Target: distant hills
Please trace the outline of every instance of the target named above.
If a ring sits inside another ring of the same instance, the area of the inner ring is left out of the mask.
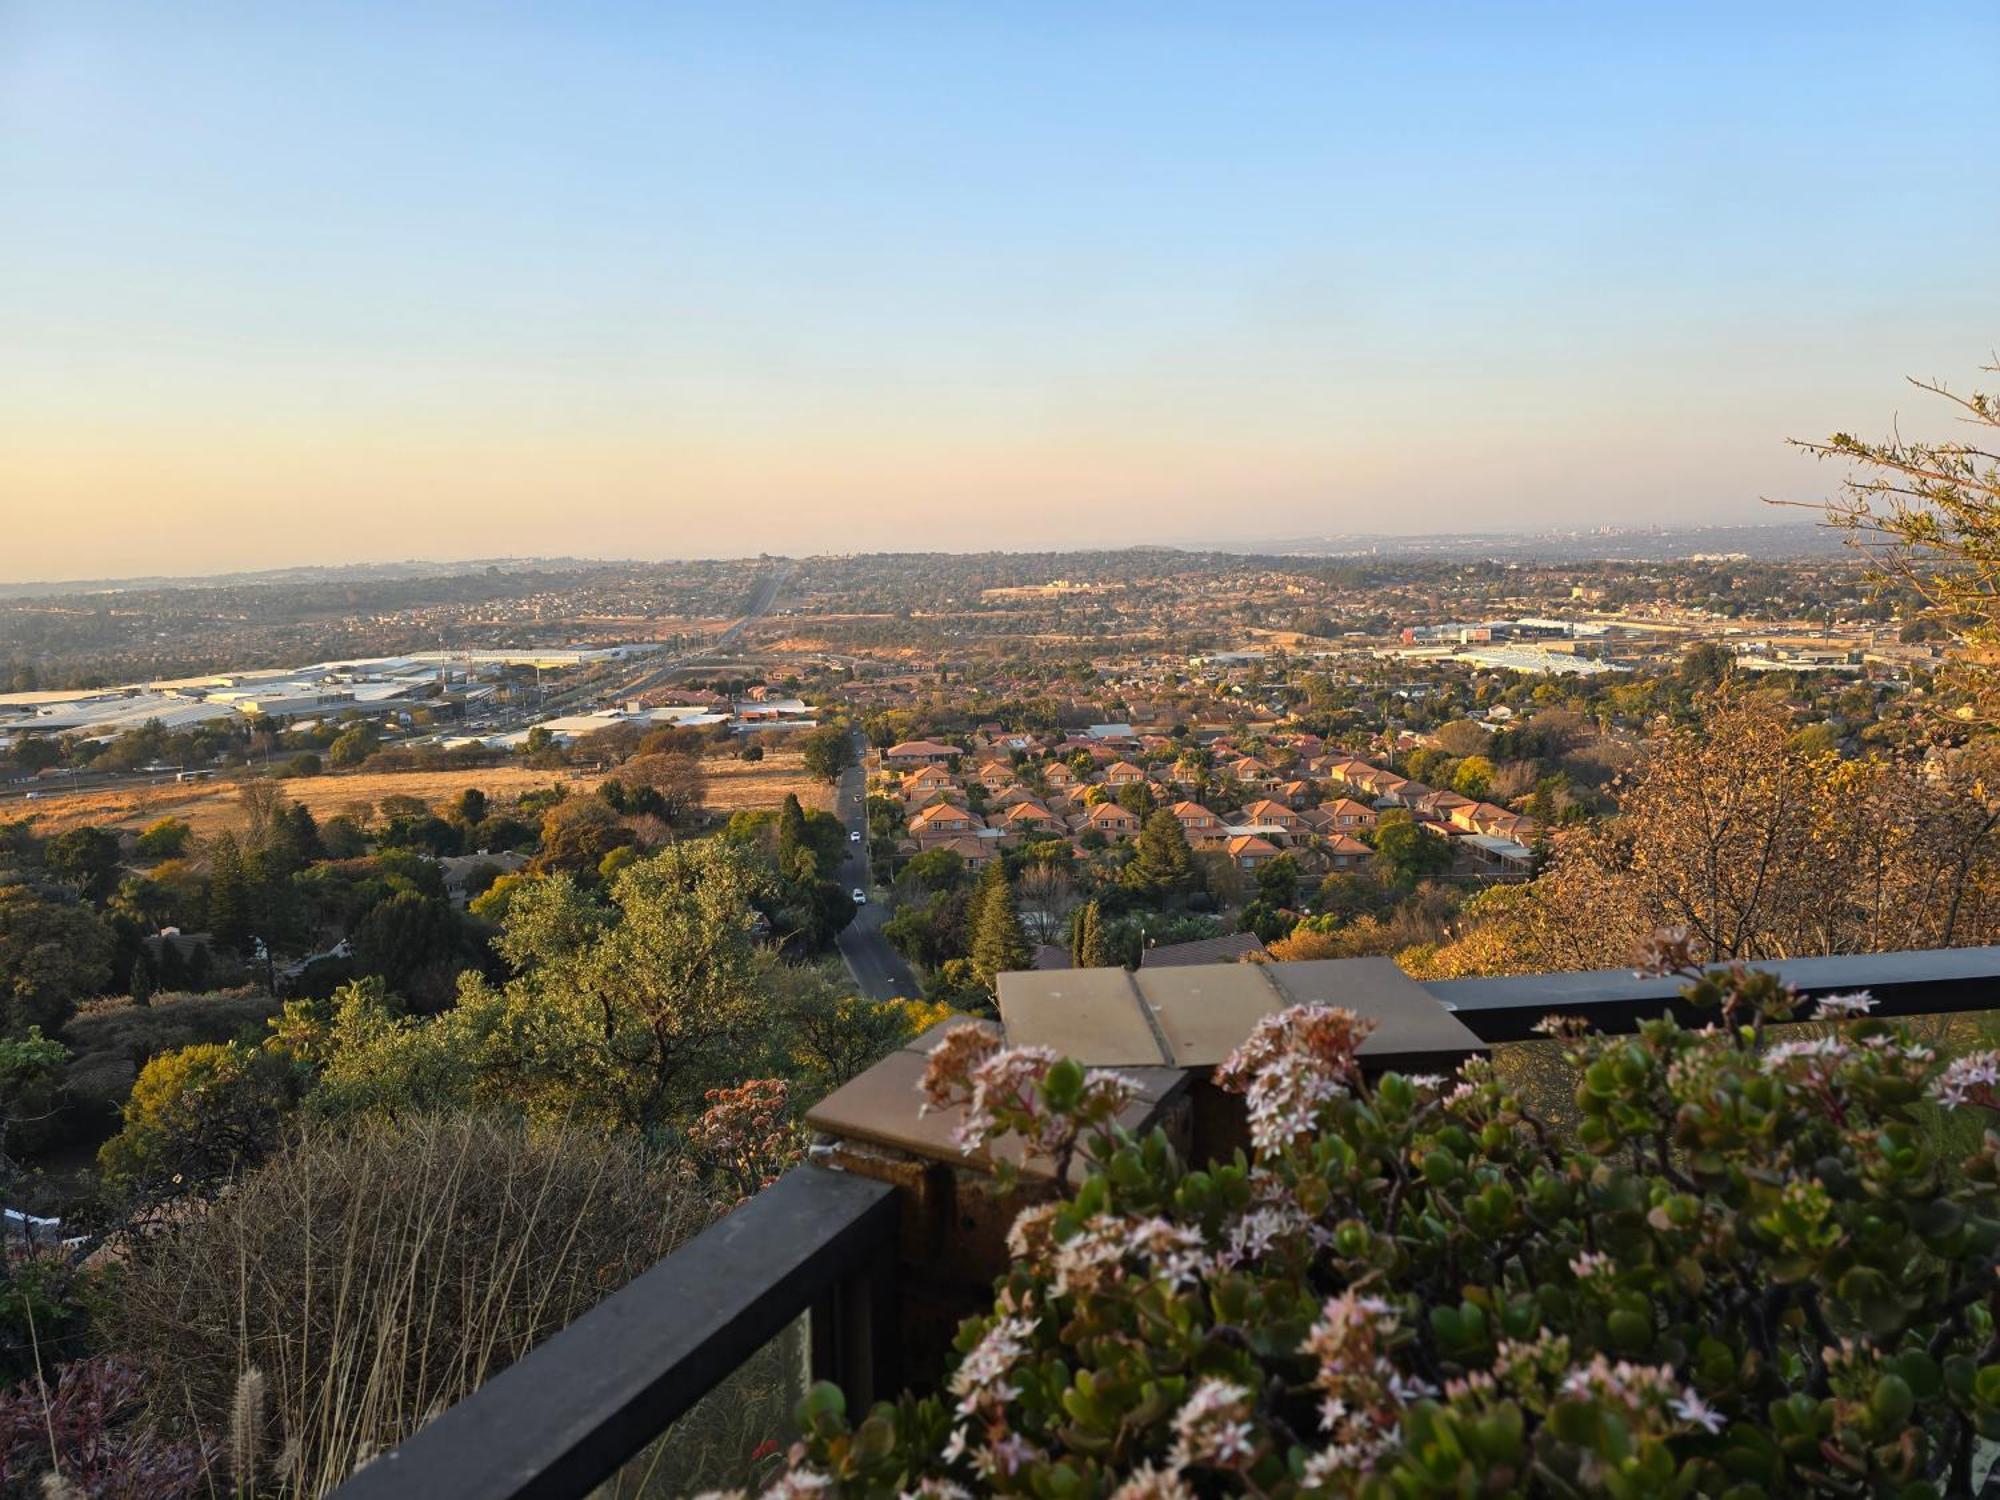
[[[1755,560],[1772,561],[1835,556],[1844,550],[1840,533],[1810,521],[1759,525],[1617,526],[1510,531],[1394,535],[1350,533],[1210,543],[1221,550],[1250,553],[1322,556],[1400,556],[1475,560],[1566,561],[1664,561],[1694,557],[1741,554]]]
[[[1366,556],[1551,562],[1574,561],[1656,561],[1739,554],[1762,561],[1832,557],[1844,551],[1839,533],[1809,521],[1763,525],[1626,526],[1422,534],[1350,533],[1196,541],[1125,549],[1151,553],[1201,550],[1257,556],[1361,557]],[[149,591],[191,587],[218,588],[389,581],[496,573],[560,572],[647,565],[635,560],[564,557],[510,557],[302,566],[201,575],[153,575],[129,578],[0,583],[0,600],[56,595]]]

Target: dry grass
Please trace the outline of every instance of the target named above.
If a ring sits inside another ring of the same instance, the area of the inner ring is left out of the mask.
[[[226,1477],[237,1492],[318,1497],[651,1264],[707,1220],[706,1206],[651,1165],[634,1143],[571,1130],[538,1130],[458,1115],[301,1138],[205,1212],[131,1248],[106,1313],[108,1342],[142,1365],[156,1417],[256,1452]],[[245,1373],[260,1372],[262,1408],[253,1422],[235,1413]]]
[[[285,780],[283,790],[321,819],[393,796],[411,796],[432,804],[449,801],[468,788],[478,788],[500,802],[558,783],[587,790],[603,778],[599,773],[507,765],[454,771],[352,772]],[[9,815],[32,814],[37,831],[45,836],[84,824],[138,830],[167,815],[185,819],[204,837],[240,822],[235,783],[220,780],[206,783],[141,786],[50,796],[31,804],[8,804]],[[720,813],[780,806],[788,793],[796,793],[807,807],[828,806],[826,788],[805,775],[798,751],[772,751],[762,762],[748,763],[727,757],[708,761],[709,808]]]

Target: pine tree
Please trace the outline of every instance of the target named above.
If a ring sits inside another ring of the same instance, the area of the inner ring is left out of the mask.
[[[129,983],[129,993],[134,1005],[140,1007],[149,1006],[154,989],[154,978],[146,957],[142,956],[134,960]],[[171,940],[163,939],[164,944]]]
[[[240,950],[247,946],[251,934],[253,894],[241,848],[233,834],[225,832],[216,837],[210,847],[209,926],[216,940],[229,948]]]
[[[999,862],[995,861],[982,878],[978,899],[975,933],[970,956],[981,982],[992,988],[999,973],[1028,968],[1032,955],[1019,916],[1012,889]]]
[[[1189,888],[1193,877],[1193,854],[1179,820],[1170,809],[1162,809],[1152,813],[1143,826],[1128,874],[1133,884],[1156,894],[1178,893]]]

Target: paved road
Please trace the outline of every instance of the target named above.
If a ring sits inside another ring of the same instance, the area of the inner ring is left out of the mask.
[[[866,853],[865,778],[858,765],[843,774],[835,796],[835,812],[849,829],[863,831],[863,843],[850,843],[840,878],[851,888],[868,889],[871,901],[857,912],[855,920],[839,935],[838,946],[863,994],[871,999],[920,998],[923,991],[907,964],[881,934],[881,926],[894,910],[883,893],[874,888],[869,878]]]

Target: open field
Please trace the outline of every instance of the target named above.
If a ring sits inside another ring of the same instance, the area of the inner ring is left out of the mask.
[[[504,765],[455,771],[353,772],[289,779],[281,783],[287,795],[305,805],[319,819],[398,795],[412,796],[435,805],[475,786],[500,803],[555,783],[587,790],[603,778],[601,773]],[[9,815],[31,814],[37,831],[45,835],[84,825],[137,829],[168,815],[185,819],[203,836],[230,826],[239,817],[235,782],[219,780],[207,783],[136,786],[49,796],[32,804],[8,804]],[[724,757],[708,761],[708,807],[719,813],[779,806],[788,793],[796,793],[808,808],[828,806],[827,789],[804,774],[800,753],[776,750],[755,764]]]

